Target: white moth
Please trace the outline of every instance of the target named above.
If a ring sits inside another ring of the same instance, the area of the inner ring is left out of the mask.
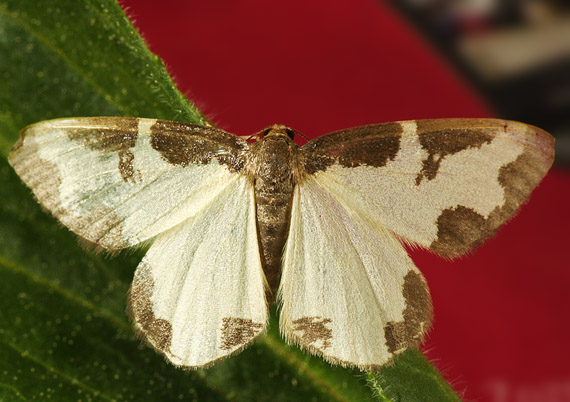
[[[10,163],[45,208],[79,236],[104,249],[118,250],[152,240],[152,244],[136,271],[129,298],[132,320],[141,336],[175,365],[190,368],[204,367],[244,348],[267,327],[268,307],[276,297],[280,305],[280,329],[286,340],[337,364],[375,371],[407,348],[420,344],[433,316],[427,284],[403,248],[402,242],[427,248],[444,257],[456,257],[478,246],[514,214],[550,168],[553,158],[553,137],[540,129],[520,123],[493,119],[459,119],[408,121],[358,127],[332,133],[299,146],[293,142],[294,131],[278,124],[262,131],[249,141],[215,128],[176,122],[147,119],[102,117],[61,119],[41,122],[25,128],[10,155]]]

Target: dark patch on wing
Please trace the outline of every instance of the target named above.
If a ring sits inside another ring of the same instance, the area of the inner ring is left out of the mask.
[[[458,207],[445,209],[438,218],[437,224],[438,228],[437,240],[431,244],[430,248],[442,256],[450,257],[463,254],[473,248],[478,246],[483,243],[486,238],[493,235],[485,218],[481,215],[470,208],[459,205]]]
[[[263,328],[263,324],[253,322],[251,319],[247,319],[231,317],[222,318],[222,344],[220,349],[225,350],[233,349],[236,347],[248,344],[252,339],[256,337]]]
[[[515,214],[520,205],[525,202],[531,192],[542,179],[548,170],[551,162],[546,160],[538,154],[526,150],[514,161],[501,167],[498,178],[499,183],[504,189],[504,204],[497,207],[485,218],[471,209],[460,205],[454,208],[449,208],[443,211],[437,220],[438,230],[437,239],[430,245],[430,249],[444,257],[456,257],[481,244],[487,238],[493,236],[500,226]]]
[[[441,163],[446,156],[451,155],[469,148],[479,148],[485,143],[490,143],[493,138],[488,129],[474,127],[476,128],[469,127],[469,120],[460,123],[452,124],[457,121],[444,119],[442,120],[423,120],[417,121],[417,133],[421,145],[428,153],[428,157],[423,162],[422,171],[416,176],[416,185],[420,185],[424,178],[428,180],[433,180],[436,176],[439,170]]]
[[[374,125],[370,125],[351,128],[331,133],[311,141],[301,147],[302,165],[306,173],[311,174],[325,170],[330,166],[336,164],[346,167],[356,167],[362,165],[377,167],[385,166],[388,161],[394,159],[400,148],[400,140],[403,129],[399,122]]]
[[[134,155],[131,151],[128,150],[124,151],[119,151],[118,155],[119,157],[119,170],[124,181],[128,181],[129,179],[134,182],[134,176],[135,172],[134,167]]]
[[[130,149],[134,147],[138,136],[138,122],[136,118],[88,118],[85,123],[96,127],[74,128],[68,129],[68,136],[70,140],[83,142],[85,146],[91,149],[106,152],[104,153],[118,152],[119,160],[118,168],[122,178],[126,182],[130,182],[134,183],[135,179],[134,174],[135,174],[133,162],[135,157]]]
[[[165,160],[172,164],[185,167],[191,164],[207,164],[214,158],[218,160],[220,164],[224,164],[232,171],[242,171],[245,161],[244,153],[248,143],[236,136],[214,128],[186,123],[158,120],[151,128],[151,144],[154,149],[159,152]]]
[[[395,322],[388,322],[384,328],[387,348],[390,353],[398,353],[409,347],[417,347],[423,340],[425,332],[431,324],[433,312],[429,291],[424,279],[418,272],[411,271],[404,277],[403,294],[406,302],[406,306],[403,312],[403,321]]]
[[[137,324],[136,329],[140,336],[149,344],[164,353],[169,351],[171,345],[172,335],[172,326],[167,320],[156,318],[153,309],[151,298],[154,287],[154,283],[151,272],[151,267],[146,264],[137,268],[134,279],[129,292],[129,302],[127,310],[133,321]]]
[[[293,331],[302,332],[302,335],[297,337],[300,343],[305,346],[311,346],[315,347],[314,343],[322,340],[322,346],[317,349],[322,350],[327,349],[330,345],[330,341],[332,338],[332,330],[326,326],[331,322],[331,319],[318,316],[312,317],[305,317],[298,319],[293,322]]]

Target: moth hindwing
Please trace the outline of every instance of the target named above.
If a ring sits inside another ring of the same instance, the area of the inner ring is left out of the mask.
[[[432,319],[431,299],[424,279],[407,254],[401,243],[420,245],[444,257],[457,257],[478,246],[515,213],[547,172],[553,160],[553,137],[540,129],[520,123],[493,119],[453,119],[408,121],[358,127],[335,132],[313,140],[301,147],[293,141],[294,130],[277,124],[257,134],[253,143],[212,127],[149,119],[101,117],[61,119],[41,122],[25,128],[9,157],[10,163],[45,208],[80,237],[104,249],[118,250],[152,240],[152,244],[136,271],[129,298],[130,311],[136,330],[145,340],[176,366],[194,368],[207,366],[244,348],[267,327],[268,305],[277,298],[280,304],[280,328],[286,340],[335,363],[371,371],[381,367],[407,348],[420,345]]]

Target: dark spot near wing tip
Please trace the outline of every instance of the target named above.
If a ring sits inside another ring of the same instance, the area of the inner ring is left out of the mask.
[[[129,181],[134,182],[134,154],[129,150],[135,146],[138,135],[138,120],[135,118],[126,118],[113,119],[111,125],[108,119],[100,118],[102,119],[93,118],[89,119],[89,123],[93,126],[101,125],[100,129],[96,127],[69,129],[68,138],[73,141],[81,141],[86,146],[91,149],[105,152],[106,153],[117,152],[119,156],[119,160],[118,169],[125,183]]]
[[[253,322],[251,319],[247,319],[231,317],[222,318],[222,345],[220,348],[223,350],[230,350],[242,345],[244,345],[251,341],[263,328],[263,324]]]
[[[496,206],[486,218],[472,209],[461,205],[443,210],[437,221],[437,239],[430,245],[430,249],[441,256],[451,258],[459,256],[480,245],[488,238],[493,236],[502,224],[514,215],[520,206],[529,196],[532,191],[542,179],[548,170],[549,164],[536,153],[524,151],[516,160],[501,167],[499,171],[498,181],[504,190],[504,204]]]
[[[151,128],[151,144],[154,149],[159,152],[166,161],[172,164],[185,167],[191,164],[206,164],[215,158],[219,163],[224,164],[232,171],[241,171],[244,167],[245,160],[242,154],[245,142],[241,141],[235,136],[214,128],[186,123],[158,120]]]
[[[332,329],[326,326],[331,323],[331,319],[318,316],[314,316],[312,317],[305,317],[298,319],[293,322],[293,331],[298,332],[302,332],[302,335],[298,336],[298,339],[301,344],[305,346],[309,346],[317,347],[317,349],[324,350],[330,346],[330,341],[332,338]],[[320,347],[313,344],[319,341],[323,341]]]
[[[156,318],[153,309],[151,298],[154,287],[154,282],[151,275],[149,266],[143,266],[138,268],[130,290],[129,299],[129,312],[133,319],[140,327],[140,336],[160,351],[169,351],[172,338],[172,326],[167,320]]]
[[[445,120],[426,120],[417,122],[417,131],[419,140],[421,145],[428,153],[428,157],[423,161],[423,165],[421,170],[416,177],[416,185],[420,185],[423,179],[432,180],[437,176],[441,163],[446,156],[454,154],[469,148],[480,148],[483,144],[492,142],[493,137],[487,130],[480,128],[454,128],[452,123]]]
[[[484,217],[470,208],[461,205],[454,208],[445,209],[438,218],[437,225],[438,229],[437,240],[432,243],[430,247],[433,251],[442,256],[451,258],[463,254],[471,249],[476,247],[486,238],[492,235]]]
[[[363,165],[377,167],[385,166],[389,161],[394,159],[400,148],[400,141],[403,128],[399,122],[371,125],[351,128],[331,133],[309,143],[304,147],[304,169],[309,175],[325,170],[330,166],[336,164],[346,167],[355,167]]]
[[[390,353],[394,353],[399,352],[406,348],[419,345],[423,340],[424,334],[431,324],[433,313],[430,294],[425,281],[419,273],[411,270],[404,278],[403,290],[403,294],[406,304],[403,314],[403,321],[395,322],[388,322],[384,328],[386,341],[386,345]]]

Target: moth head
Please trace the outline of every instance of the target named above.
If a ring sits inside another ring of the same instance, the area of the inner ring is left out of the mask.
[[[283,125],[275,124],[269,127],[268,127],[260,132],[261,138],[264,138],[274,136],[288,137],[290,140],[294,140],[296,130],[295,130]]]

